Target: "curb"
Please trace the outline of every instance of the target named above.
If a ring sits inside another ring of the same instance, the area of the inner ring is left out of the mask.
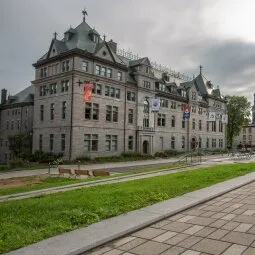
[[[193,207],[207,201],[255,181],[255,172],[240,177],[216,184],[212,186],[188,193],[182,196],[178,197],[133,211],[125,214],[108,219],[102,221],[91,225],[85,228],[84,227],[79,229],[56,236],[5,254],[8,255],[72,255],[81,255],[81,254],[108,242],[141,229],[189,208]]]

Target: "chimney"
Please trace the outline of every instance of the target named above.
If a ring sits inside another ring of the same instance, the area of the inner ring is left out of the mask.
[[[108,43],[109,46],[113,51],[115,54],[117,51],[117,43],[116,43],[111,39]]]
[[[1,90],[1,104],[5,104],[6,103],[7,95],[7,91],[5,88]]]

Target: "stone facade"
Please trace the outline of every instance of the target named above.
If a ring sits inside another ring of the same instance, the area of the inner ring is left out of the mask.
[[[33,82],[35,89],[33,136],[33,150],[51,151],[57,153],[62,152],[67,160],[83,156],[93,157],[118,155],[124,152],[138,152],[154,154],[158,151],[171,149],[181,151],[188,151],[196,147],[207,149],[225,149],[225,125],[221,124],[220,116],[226,113],[226,102],[220,93],[219,89],[214,89],[212,84],[200,73],[195,79],[188,81],[181,80],[181,76],[166,73],[153,67],[148,58],[144,58],[132,60],[126,56],[120,55],[116,51],[117,44],[111,40],[107,42],[101,39],[99,34],[84,21],[76,29],[70,28],[65,34],[63,40],[53,39],[48,52],[34,64],[35,70],[35,78]],[[84,86],[83,82],[94,82],[92,101],[84,102]],[[151,112],[151,103],[154,98],[161,99],[161,106],[158,112]],[[190,120],[183,120],[184,105],[192,106]],[[208,112],[215,112],[218,117],[215,122],[208,122]]]

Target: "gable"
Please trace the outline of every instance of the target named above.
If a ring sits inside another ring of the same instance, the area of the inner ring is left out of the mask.
[[[53,43],[49,51],[48,59],[49,58],[53,57],[57,55],[58,55],[57,49],[55,44]]]
[[[98,49],[98,50],[95,54],[95,56],[100,58],[103,59],[113,62],[116,62],[111,51],[110,51],[109,47],[107,47],[105,43]]]

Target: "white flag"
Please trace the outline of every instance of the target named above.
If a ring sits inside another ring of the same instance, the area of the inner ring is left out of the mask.
[[[228,115],[226,114],[224,115],[222,115],[222,123],[224,124],[228,124]]]
[[[152,99],[152,111],[158,111],[160,107],[160,99]]]
[[[215,112],[209,112],[208,121],[216,121],[216,116]]]

